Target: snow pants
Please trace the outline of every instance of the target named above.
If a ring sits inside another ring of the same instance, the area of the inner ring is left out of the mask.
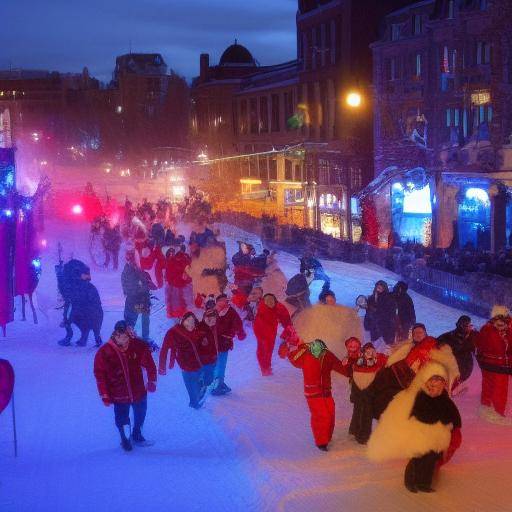
[[[507,401],[510,375],[493,372],[482,369],[482,382],[481,403],[482,405],[494,408],[497,413],[504,416],[507,408]]]
[[[316,445],[319,446],[326,445],[331,441],[335,424],[335,403],[331,395],[328,397],[321,397],[307,398],[308,407],[309,407],[311,415],[311,427]]]
[[[404,479],[405,486],[409,488],[419,486],[430,488],[432,484],[432,481],[436,465],[441,456],[438,452],[431,451],[420,457],[412,458],[407,465],[405,470]]]
[[[229,351],[225,351],[223,352],[219,352],[218,355],[214,370],[214,378],[220,382],[224,382],[226,368],[228,357]]]
[[[267,374],[271,371],[272,367],[272,357],[275,345],[275,338],[263,338],[257,336],[257,353],[256,351],[257,358],[262,374]]]
[[[144,341],[148,341],[149,339],[150,313],[141,313],[141,323],[142,331],[141,336]],[[137,322],[139,315],[139,313],[129,308],[125,307],[124,314],[124,318],[128,325],[134,328]]]
[[[371,392],[371,389],[360,390],[354,382],[352,385],[350,399],[353,404],[353,412],[349,428],[349,434],[353,435],[358,443],[362,444],[366,444],[371,434],[373,417],[374,413],[373,408],[373,400]]]
[[[124,425],[130,425],[130,416],[129,418],[130,406],[133,410],[134,419],[133,428],[133,432],[137,432],[140,433],[146,416],[147,408],[147,397],[145,397],[138,402],[130,403],[114,403],[115,423],[121,434],[122,435]]]
[[[182,370],[182,375],[189,397],[189,406],[195,408],[200,408],[201,404],[206,392],[206,388],[213,382],[215,368],[215,364],[208,364],[196,371],[186,371]]]

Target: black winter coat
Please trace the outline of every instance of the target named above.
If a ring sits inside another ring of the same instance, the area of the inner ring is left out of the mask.
[[[133,265],[126,263],[121,276],[121,280],[123,292],[126,297],[126,302],[125,306],[127,309],[136,310],[136,306],[149,310],[150,306],[150,291],[148,278],[146,273],[137,267]]]
[[[433,398],[423,391],[419,392],[415,400],[411,413],[411,417],[415,417],[419,422],[430,424],[434,424],[439,421],[445,425],[452,424],[454,429],[461,428],[461,419],[460,414],[455,404],[450,398],[445,390],[440,396]]]
[[[394,297],[396,304],[397,314],[400,324],[404,330],[409,330],[416,322],[416,317],[414,304],[409,294],[407,292],[399,294],[394,293]]]
[[[99,294],[95,286],[89,281],[81,280],[77,280],[74,284],[70,292],[71,312],[69,320],[74,323],[80,328],[100,328],[103,320],[103,312]]]
[[[463,333],[456,329],[455,330],[447,332],[438,337],[438,341],[439,345],[447,344],[451,348],[458,365],[460,374],[461,381],[466,381],[470,376],[474,367],[473,355],[475,352],[475,341],[478,333],[475,331],[469,334],[466,338]]]

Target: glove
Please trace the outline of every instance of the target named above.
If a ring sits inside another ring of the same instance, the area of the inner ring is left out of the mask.
[[[284,359],[287,357],[288,353],[289,350],[288,345],[284,340],[280,345],[278,350],[278,354],[280,358]]]
[[[238,334],[238,339],[241,340],[245,340],[247,336],[247,333],[244,331],[242,331],[242,332]]]
[[[103,404],[107,407],[109,407],[112,403],[110,399],[111,398],[104,398],[106,397],[102,398]]]
[[[156,390],[156,383],[153,381],[149,381],[147,384],[147,391],[151,393],[155,392]]]

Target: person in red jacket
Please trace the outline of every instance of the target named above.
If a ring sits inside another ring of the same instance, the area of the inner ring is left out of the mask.
[[[186,252],[185,246],[181,246],[177,253],[171,248],[167,251],[166,258],[165,274],[166,284],[166,298],[167,314],[168,318],[181,318],[187,311],[187,303],[191,302],[191,287],[192,280],[186,271],[187,267],[192,263],[190,257]]]
[[[270,376],[273,374],[271,364],[277,333],[278,326],[280,323],[285,330],[291,323],[291,319],[288,310],[283,304],[279,303],[274,294],[265,294],[258,305],[253,327],[257,342],[257,358],[263,376]]]
[[[133,450],[130,438],[130,424],[129,411],[132,406],[134,413],[134,423],[131,438],[135,444],[143,446],[148,444],[141,432],[147,409],[147,391],[154,392],[156,388],[157,372],[148,344],[137,338],[125,321],[120,321],[115,324],[114,331],[109,341],[98,350],[94,360],[94,372],[100,396],[105,406],[114,405],[115,423],[120,433],[122,447],[127,451]],[[146,387],[143,376],[142,368],[146,370],[148,382]]]
[[[310,343],[302,343],[294,350],[288,353],[289,360],[293,366],[302,369],[304,380],[304,393],[311,415],[311,427],[316,445],[321,451],[326,451],[333,434],[335,422],[335,403],[332,396],[331,387],[331,372],[334,371],[346,377],[350,376],[350,368],[329,351],[323,341],[318,339]]]
[[[189,397],[189,406],[195,409],[199,409],[203,406],[208,384],[208,374],[213,368],[206,368],[201,357],[211,351],[207,346],[209,340],[205,332],[200,328],[196,316],[191,312],[187,312],[183,317],[180,323],[169,329],[165,336],[159,359],[159,375],[167,375],[167,358],[170,350],[169,370],[173,368],[176,361],[178,362]]]
[[[234,345],[233,341],[236,336],[240,340],[246,339],[246,334],[243,327],[243,323],[240,317],[233,307],[230,306],[228,298],[225,294],[221,294],[216,299],[215,309],[217,314],[216,322],[213,328],[216,336],[218,351],[218,356],[214,374],[215,380],[215,386],[211,394],[218,397],[228,393],[232,390],[225,382],[225,375],[228,356],[229,351],[233,349]]]
[[[477,357],[482,373],[482,383],[480,415],[489,422],[511,425],[512,421],[509,415],[510,404],[508,402],[509,389],[512,384],[511,380],[512,370],[512,337],[511,320],[509,310],[503,306],[494,306],[491,314],[491,318],[482,328],[476,339]]]

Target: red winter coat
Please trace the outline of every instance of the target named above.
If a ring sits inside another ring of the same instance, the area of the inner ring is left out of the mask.
[[[490,321],[482,327],[476,339],[477,355],[477,359],[482,369],[490,371],[497,371],[500,373],[505,373],[504,371],[512,369],[512,334],[510,329],[507,329],[502,336],[492,323]]]
[[[184,271],[191,263],[191,259],[189,255],[180,251],[174,256],[167,259],[166,264],[166,279],[168,284],[178,288],[182,288],[191,283],[191,277]]]
[[[197,326],[192,332],[187,331],[182,325],[175,325],[166,333],[160,353],[159,362],[159,368],[160,372],[164,373],[166,369],[166,364],[168,351],[171,351],[169,364],[169,368],[172,369],[176,360],[182,370],[191,372],[199,370],[203,366],[199,353],[199,347],[202,342],[205,335],[203,331]]]
[[[262,299],[261,299],[258,305],[253,327],[254,333],[258,339],[270,339],[275,340],[279,323],[285,328],[291,324],[291,319],[288,311],[284,305],[278,302],[274,308],[269,308]]]
[[[212,364],[216,362],[218,354],[218,338],[216,328],[216,326],[210,327],[204,322],[200,322],[199,327],[203,334],[203,336],[198,346],[198,351],[200,359],[203,365]]]
[[[422,367],[426,362],[430,361],[430,353],[432,350],[437,348],[437,341],[434,337],[427,336],[420,342],[414,345],[414,346],[410,351],[406,358],[406,362],[410,368],[418,359],[420,362],[420,367]]]
[[[114,403],[129,403],[138,402],[146,396],[146,389],[142,369],[145,368],[149,382],[157,382],[157,373],[155,364],[148,346],[143,341],[136,339],[131,339],[127,350],[124,352],[111,340],[100,348],[96,354],[94,361],[94,373],[101,398]]]
[[[307,345],[301,344],[297,349],[289,353],[288,357],[291,363],[296,367],[302,369],[304,381],[304,393],[306,398],[310,398],[331,397],[331,372],[334,371],[346,377],[350,375],[350,369],[348,365],[344,365],[333,353],[327,350],[317,359],[311,353]]]
[[[216,328],[218,339],[218,348],[219,352],[225,352],[233,349],[233,340],[236,335],[240,341],[246,338],[246,334],[243,328],[243,323],[237,312],[230,306],[229,306],[224,314],[220,313],[217,318]]]

